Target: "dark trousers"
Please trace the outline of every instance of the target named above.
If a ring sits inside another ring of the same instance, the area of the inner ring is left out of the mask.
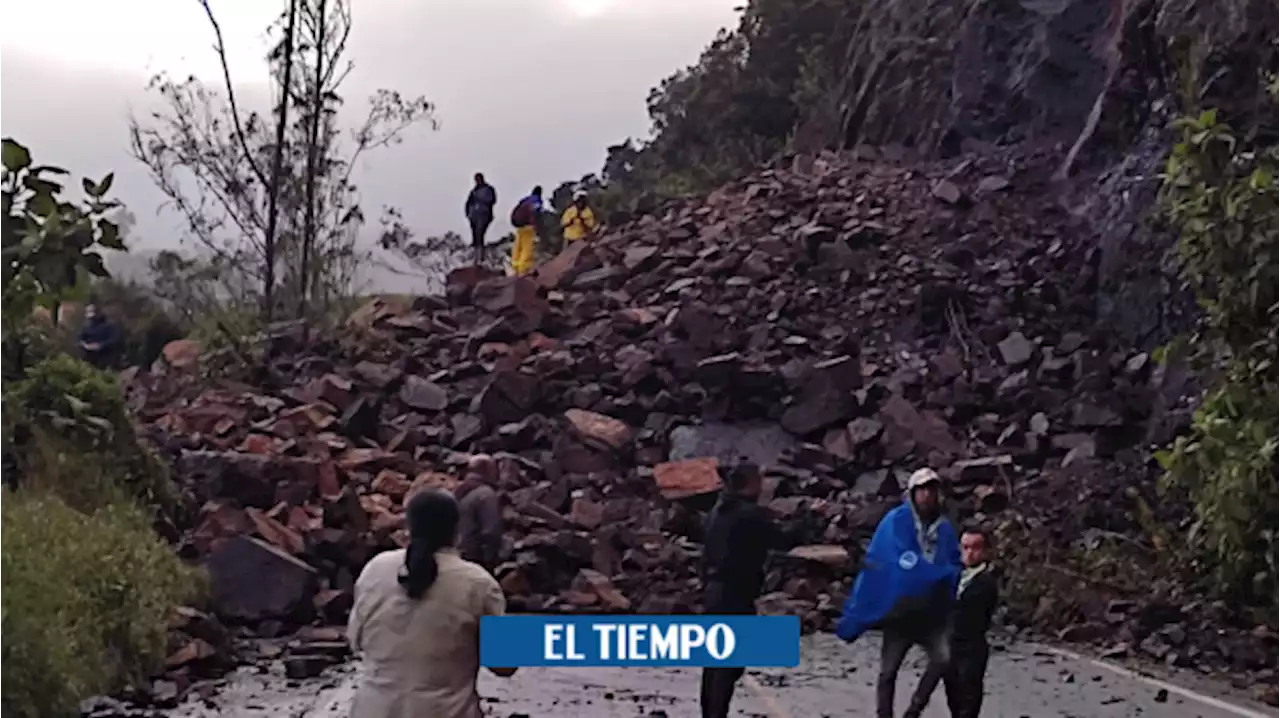
[[[475,217],[470,219],[470,225],[472,236],[472,247],[474,255],[474,260],[477,265],[484,262],[485,246],[484,241],[487,230],[492,221],[492,217]]]
[[[953,643],[951,649],[951,661],[944,676],[944,684],[948,705],[952,718],[978,718],[984,697],[984,680],[989,654],[989,648],[985,643],[976,645]]]
[[[702,718],[727,718],[737,681],[745,674],[745,667],[706,667],[702,672],[700,696]],[[704,587],[704,615],[755,615],[754,597],[758,594],[758,586],[729,584],[716,580],[709,580]]]
[[[927,652],[928,664],[911,699],[910,706],[905,714],[906,718],[917,718],[922,713],[938,683],[942,680],[949,664],[950,645],[945,625],[920,627],[902,624],[885,626],[882,631],[881,665],[877,685],[877,718],[893,718],[893,712],[897,676],[907,653],[913,645],[919,645]]]
[[[701,712],[703,718],[727,718],[736,683],[745,674],[745,668],[739,667],[708,667],[703,669],[701,680],[700,696]]]

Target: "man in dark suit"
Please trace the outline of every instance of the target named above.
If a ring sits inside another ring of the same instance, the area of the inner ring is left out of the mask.
[[[951,661],[943,678],[948,705],[953,718],[977,718],[983,701],[985,672],[989,655],[989,648],[986,636],[998,601],[998,576],[989,561],[993,548],[991,536],[982,529],[972,528],[964,531],[960,540],[963,569],[951,615]]]

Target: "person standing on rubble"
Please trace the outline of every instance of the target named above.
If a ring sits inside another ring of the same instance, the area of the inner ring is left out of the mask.
[[[787,550],[796,543],[797,535],[782,530],[764,507],[758,504],[763,485],[763,477],[757,465],[743,462],[727,470],[722,466],[720,473],[724,488],[707,519],[702,564],[704,614],[714,615],[752,615],[756,613],[755,600],[759,595],[765,579],[765,569],[769,550]],[[701,678],[700,701],[703,718],[727,718],[736,683],[746,671],[741,667],[705,667]]]
[[[940,476],[931,469],[922,468],[911,475],[903,503],[889,512],[878,525],[837,627],[837,636],[851,642],[873,626],[882,630],[881,663],[877,684],[877,718],[892,718],[897,675],[911,645],[921,645],[928,655],[928,665],[912,697],[904,718],[919,718],[950,663],[949,617],[960,574],[960,548],[956,532],[943,510]]]
[[[84,311],[84,324],[79,334],[78,341],[82,359],[98,369],[109,369],[118,358],[121,333],[118,327],[94,304],[88,304]]]
[[[474,176],[474,185],[468,194],[464,206],[464,213],[468,221],[471,231],[474,256],[474,263],[481,264],[484,260],[485,237],[488,228],[492,222],[497,198],[496,191],[491,185],[487,183],[483,174],[478,172]]]
[[[348,637],[354,650],[364,658],[351,710],[351,718],[482,718],[483,713],[476,685],[479,669],[479,624],[481,616],[505,614],[505,599],[497,581],[479,566],[462,559],[454,548],[460,516],[457,501],[446,491],[430,489],[417,493],[408,502],[405,513],[409,536],[409,547],[377,554],[364,568],[355,585],[355,599],[348,626]],[[510,677],[515,668],[489,668],[495,675]]]
[[[495,490],[498,476],[498,465],[491,456],[484,454],[475,454],[468,461],[464,476],[455,493],[460,509],[460,549],[463,558],[479,565],[492,574],[498,564],[504,530],[501,513],[500,498]]]
[[[517,276],[523,276],[534,268],[534,251],[537,238],[537,225],[544,206],[541,186],[535,186],[529,195],[521,199],[513,209],[510,219],[515,231],[515,235],[511,257],[512,271]]]
[[[569,242],[583,239],[594,233],[598,226],[595,214],[587,202],[587,194],[580,190],[574,193],[572,203],[564,212],[561,217],[561,223],[564,241]]]
[[[963,568],[951,617],[951,663],[943,678],[948,705],[952,718],[978,718],[984,696],[984,680],[989,654],[989,647],[986,636],[999,600],[998,574],[988,561],[993,548],[991,534],[980,528],[965,529],[960,538],[960,546]]]

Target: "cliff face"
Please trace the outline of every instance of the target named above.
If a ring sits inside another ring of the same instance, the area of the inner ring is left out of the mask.
[[[902,145],[924,154],[946,157],[995,145],[1022,143],[1056,146],[1062,155],[1053,191],[1068,210],[1085,222],[1095,239],[1089,250],[1095,273],[1079,289],[1095,293],[1098,327],[1124,344],[1151,348],[1190,328],[1197,314],[1194,299],[1183,289],[1174,260],[1175,235],[1161,225],[1156,207],[1161,172],[1172,140],[1168,127],[1176,113],[1196,111],[1187,101],[1222,108],[1225,117],[1249,113],[1259,92],[1261,68],[1273,68],[1276,30],[1275,3],[1250,0],[1208,3],[1191,0],[1004,0],[943,7],[928,0],[906,0],[883,5],[860,24],[845,65],[847,75],[861,81],[832,84],[827,102],[817,103],[798,134],[799,143],[842,142],[846,145]],[[916,34],[909,44],[903,39],[903,27]],[[839,107],[838,122],[829,114]]]

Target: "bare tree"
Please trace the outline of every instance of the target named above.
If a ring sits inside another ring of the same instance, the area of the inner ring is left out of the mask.
[[[186,223],[185,241],[224,275],[223,294],[235,303],[259,305],[265,319],[281,307],[294,306],[298,317],[322,310],[350,289],[361,254],[357,244],[364,221],[360,194],[350,178],[361,154],[400,142],[405,130],[420,122],[437,129],[433,106],[423,97],[407,98],[392,90],[379,90],[372,96],[364,119],[351,129],[340,126],[341,86],[354,65],[345,55],[352,24],[351,0],[291,0],[272,30],[281,37],[268,57],[271,86],[277,99],[268,115],[243,110],[228,68],[221,28],[207,0],[198,0],[210,22],[216,51],[223,68],[223,87],[211,88],[193,77],[178,81],[164,74],[154,77],[150,86],[168,105],[145,120],[131,118],[131,150]]]
[[[294,42],[299,0],[290,0],[281,55],[274,63],[281,67],[281,89],[279,102],[276,111],[276,125],[270,185],[268,191],[267,225],[264,243],[264,281],[262,314],[268,322],[272,319],[274,312],[274,301],[276,254],[276,239],[279,223],[279,199],[284,159],[286,134],[289,128],[288,117],[291,96],[294,61]],[[207,9],[208,5],[206,0],[204,4]]]

